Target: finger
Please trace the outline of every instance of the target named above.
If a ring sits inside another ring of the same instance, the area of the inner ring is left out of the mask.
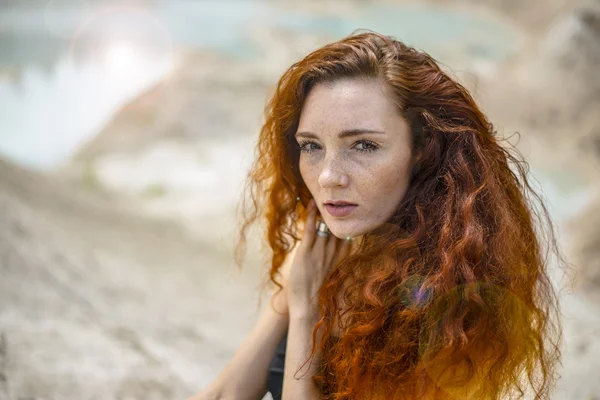
[[[301,245],[305,251],[311,248],[313,244],[316,235],[315,231],[316,215],[316,208],[315,200],[311,199],[308,204],[308,213],[304,229],[302,241]]]
[[[320,218],[318,218],[314,228],[316,236],[314,246],[313,244],[313,249],[315,253],[320,259],[324,259],[325,253],[325,249],[328,239],[332,235],[329,231],[327,235],[319,234],[318,228],[320,224],[325,222]]]

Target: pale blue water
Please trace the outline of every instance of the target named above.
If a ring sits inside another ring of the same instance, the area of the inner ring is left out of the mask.
[[[366,28],[395,36],[440,58],[457,51],[483,59],[501,59],[514,51],[516,39],[514,33],[505,26],[448,10],[410,6],[363,5],[357,17],[323,16],[275,8],[272,2],[249,0],[155,1],[142,10],[114,7],[99,11],[85,6],[85,1],[74,1],[41,3],[39,7],[0,9],[0,65],[19,78],[0,79],[0,152],[17,161],[35,168],[51,168],[65,160],[86,140],[98,132],[116,110],[144,89],[158,81],[168,70],[174,47],[211,48],[237,58],[262,57],[268,51],[259,47],[248,38],[248,30],[254,27],[273,26],[304,32],[321,32],[338,39],[360,28]],[[125,69],[137,64],[139,70],[127,76],[121,71],[123,54],[128,52],[128,46],[135,49],[137,59],[127,61]],[[64,4],[60,8],[49,4]]]
[[[508,56],[515,48],[516,34],[503,25],[445,8],[438,8],[410,5],[398,6],[375,4],[360,7],[359,17],[347,18],[337,18],[329,16],[300,15],[296,14],[283,14],[275,21],[275,25],[302,31],[314,31],[325,32],[335,36],[344,36],[359,28],[366,28],[395,36],[410,45],[423,49],[435,56],[443,54],[450,48],[454,49],[459,48],[468,55],[489,59],[498,59]]]
[[[81,7],[82,1],[66,8],[33,7],[26,9],[0,12],[0,66],[16,68],[21,75],[17,81],[0,81],[0,152],[21,163],[37,168],[52,168],[70,156],[75,149],[101,129],[116,110],[143,90],[161,79],[169,67],[169,60],[173,47],[211,48],[237,58],[260,57],[266,52],[248,38],[248,30],[254,27],[274,26],[302,32],[317,32],[340,38],[360,28],[366,28],[395,36],[442,59],[450,52],[460,51],[466,56],[495,61],[508,56],[515,50],[517,39],[514,32],[501,24],[450,10],[414,6],[362,5],[356,17],[326,16],[302,13],[273,7],[273,3],[254,0],[206,0],[198,1],[170,0],[153,2],[146,10],[140,11],[124,8],[114,8],[99,12]],[[542,171],[532,170],[546,191],[555,215],[564,217],[586,199],[574,190],[582,187],[571,177],[548,176]],[[139,53],[137,59],[132,59],[125,67],[134,69],[134,75],[127,75],[119,70],[124,49],[117,47],[103,61],[91,50],[124,37],[128,38]]]
[[[82,6],[83,2],[73,1],[71,7],[30,7],[26,9],[3,9],[0,14],[0,65],[20,75],[17,81],[0,81],[0,152],[22,163],[39,168],[53,167],[65,159],[90,136],[94,135],[123,103],[158,80],[166,70],[144,71],[145,76],[137,84],[107,92],[106,83],[116,80],[113,76],[98,74],[107,67],[100,64],[94,50],[121,37],[128,37],[138,51],[144,50],[147,63],[164,62],[174,46],[216,49],[238,58],[260,57],[266,52],[246,37],[249,28],[259,26],[276,26],[298,31],[327,33],[333,38],[340,38],[359,28],[366,28],[392,35],[441,57],[448,48],[457,48],[482,58],[495,59],[507,56],[515,47],[515,35],[504,26],[446,10],[404,6],[363,6],[357,18],[311,15],[274,8],[271,3],[254,0],[230,1],[203,0],[198,2],[170,0],[154,2],[143,12],[125,8],[114,8],[100,12]],[[79,114],[64,112],[82,107]]]
[[[254,26],[277,26],[298,31],[327,33],[334,37],[342,37],[359,28],[365,28],[396,36],[409,44],[425,49],[433,54],[443,52],[446,47],[459,45],[466,52],[486,58],[503,58],[515,49],[516,34],[507,27],[497,22],[446,9],[408,5],[397,6],[365,4],[359,7],[358,17],[328,16],[302,13],[274,7],[275,2],[265,2],[258,0],[205,0],[199,1],[165,0],[152,2],[146,9],[167,32],[171,40],[177,45],[195,47],[211,47],[241,57],[259,55],[261,50],[247,39],[247,30]],[[49,67],[67,48],[71,39],[68,35],[82,27],[86,18],[92,16],[91,21],[84,30],[84,34],[91,37],[104,31],[144,31],[144,27],[136,23],[135,13],[122,8],[113,7],[110,12],[98,12],[80,6],[85,2],[72,0],[72,7],[49,8],[42,5],[25,9],[0,8],[0,65],[19,66],[41,64]]]

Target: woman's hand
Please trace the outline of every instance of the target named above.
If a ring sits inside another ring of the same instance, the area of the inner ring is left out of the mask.
[[[317,209],[314,199],[311,199],[308,207],[309,213],[306,221],[304,233],[292,263],[289,271],[285,271],[288,275],[287,292],[288,308],[290,315],[307,314],[315,313],[317,308],[317,294],[326,276],[334,265],[349,252],[350,246],[349,241],[339,239],[330,232],[327,237],[319,236],[316,231]]]

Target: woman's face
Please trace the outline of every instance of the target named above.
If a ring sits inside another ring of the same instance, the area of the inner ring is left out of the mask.
[[[326,84],[318,84],[312,88],[305,101],[300,118],[296,139],[301,148],[299,165],[301,174],[316,203],[322,218],[332,233],[339,238],[359,237],[383,224],[391,217],[407,190],[412,162],[411,135],[409,126],[383,84],[374,79],[345,79]],[[325,205],[329,201],[343,201],[356,204],[344,209]]]

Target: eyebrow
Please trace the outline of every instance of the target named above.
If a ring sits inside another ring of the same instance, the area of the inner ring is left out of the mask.
[[[375,134],[385,134],[385,132],[383,131],[372,129],[366,129],[358,128],[356,129],[342,130],[338,135],[338,138],[342,139],[343,138],[355,136],[367,133],[368,134],[372,133]],[[304,131],[296,133],[295,137],[301,137],[318,139],[318,136],[311,132]]]

